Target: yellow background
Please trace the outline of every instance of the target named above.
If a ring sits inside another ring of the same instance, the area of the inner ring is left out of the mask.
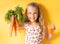
[[[16,7],[18,5],[22,7],[24,8],[22,9],[25,9],[28,3],[32,2],[36,2],[40,4],[41,6],[42,11],[45,19],[45,23],[47,24],[50,23],[55,24],[56,28],[56,29],[53,33],[53,37],[49,40],[46,39],[44,42],[44,44],[60,44],[60,0],[0,0],[0,44],[24,44],[25,30],[21,29],[20,31],[17,31],[17,36],[14,36],[14,32],[13,31],[13,36],[11,37],[9,36],[9,32],[8,25],[5,20],[4,18],[5,14],[7,11],[7,10],[12,9]]]

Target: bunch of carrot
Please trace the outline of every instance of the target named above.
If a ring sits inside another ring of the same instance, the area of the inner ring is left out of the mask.
[[[9,23],[10,23],[10,34],[12,37],[12,31],[14,30],[16,36],[17,34],[17,29],[19,29],[19,25],[23,23],[24,23],[25,17],[23,14],[22,9],[21,7],[17,6],[15,10],[8,10],[8,11],[5,16],[5,20]]]
[[[19,25],[18,21],[17,21],[15,16],[13,15],[12,15],[10,20],[10,24],[11,34],[10,36],[12,36],[12,32],[14,29],[15,35],[16,37],[17,34],[17,29],[19,29]],[[17,26],[18,26],[18,27],[17,28]]]

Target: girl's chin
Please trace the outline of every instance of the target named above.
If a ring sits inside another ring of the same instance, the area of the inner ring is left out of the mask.
[[[34,19],[33,21],[29,21],[31,22],[35,22]]]
[[[35,22],[37,20],[35,19],[31,19],[30,22]]]

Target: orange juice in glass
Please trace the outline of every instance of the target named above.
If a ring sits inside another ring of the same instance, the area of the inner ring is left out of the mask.
[[[52,34],[53,30],[51,26],[48,26],[48,34]]]
[[[55,26],[53,25],[48,25],[47,29],[48,27],[48,38],[50,39],[52,36],[54,29],[55,31]]]

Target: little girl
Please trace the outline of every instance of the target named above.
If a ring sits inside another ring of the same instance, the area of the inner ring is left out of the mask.
[[[39,7],[40,6],[36,3],[29,3],[31,4],[27,4],[29,5],[27,6],[25,14],[26,14],[26,19],[24,25],[25,31],[26,29],[25,38],[25,44],[42,44],[42,35],[43,29],[46,27],[42,25],[43,23],[43,21],[41,25],[41,19],[40,21],[41,16],[40,13],[41,15]]]

